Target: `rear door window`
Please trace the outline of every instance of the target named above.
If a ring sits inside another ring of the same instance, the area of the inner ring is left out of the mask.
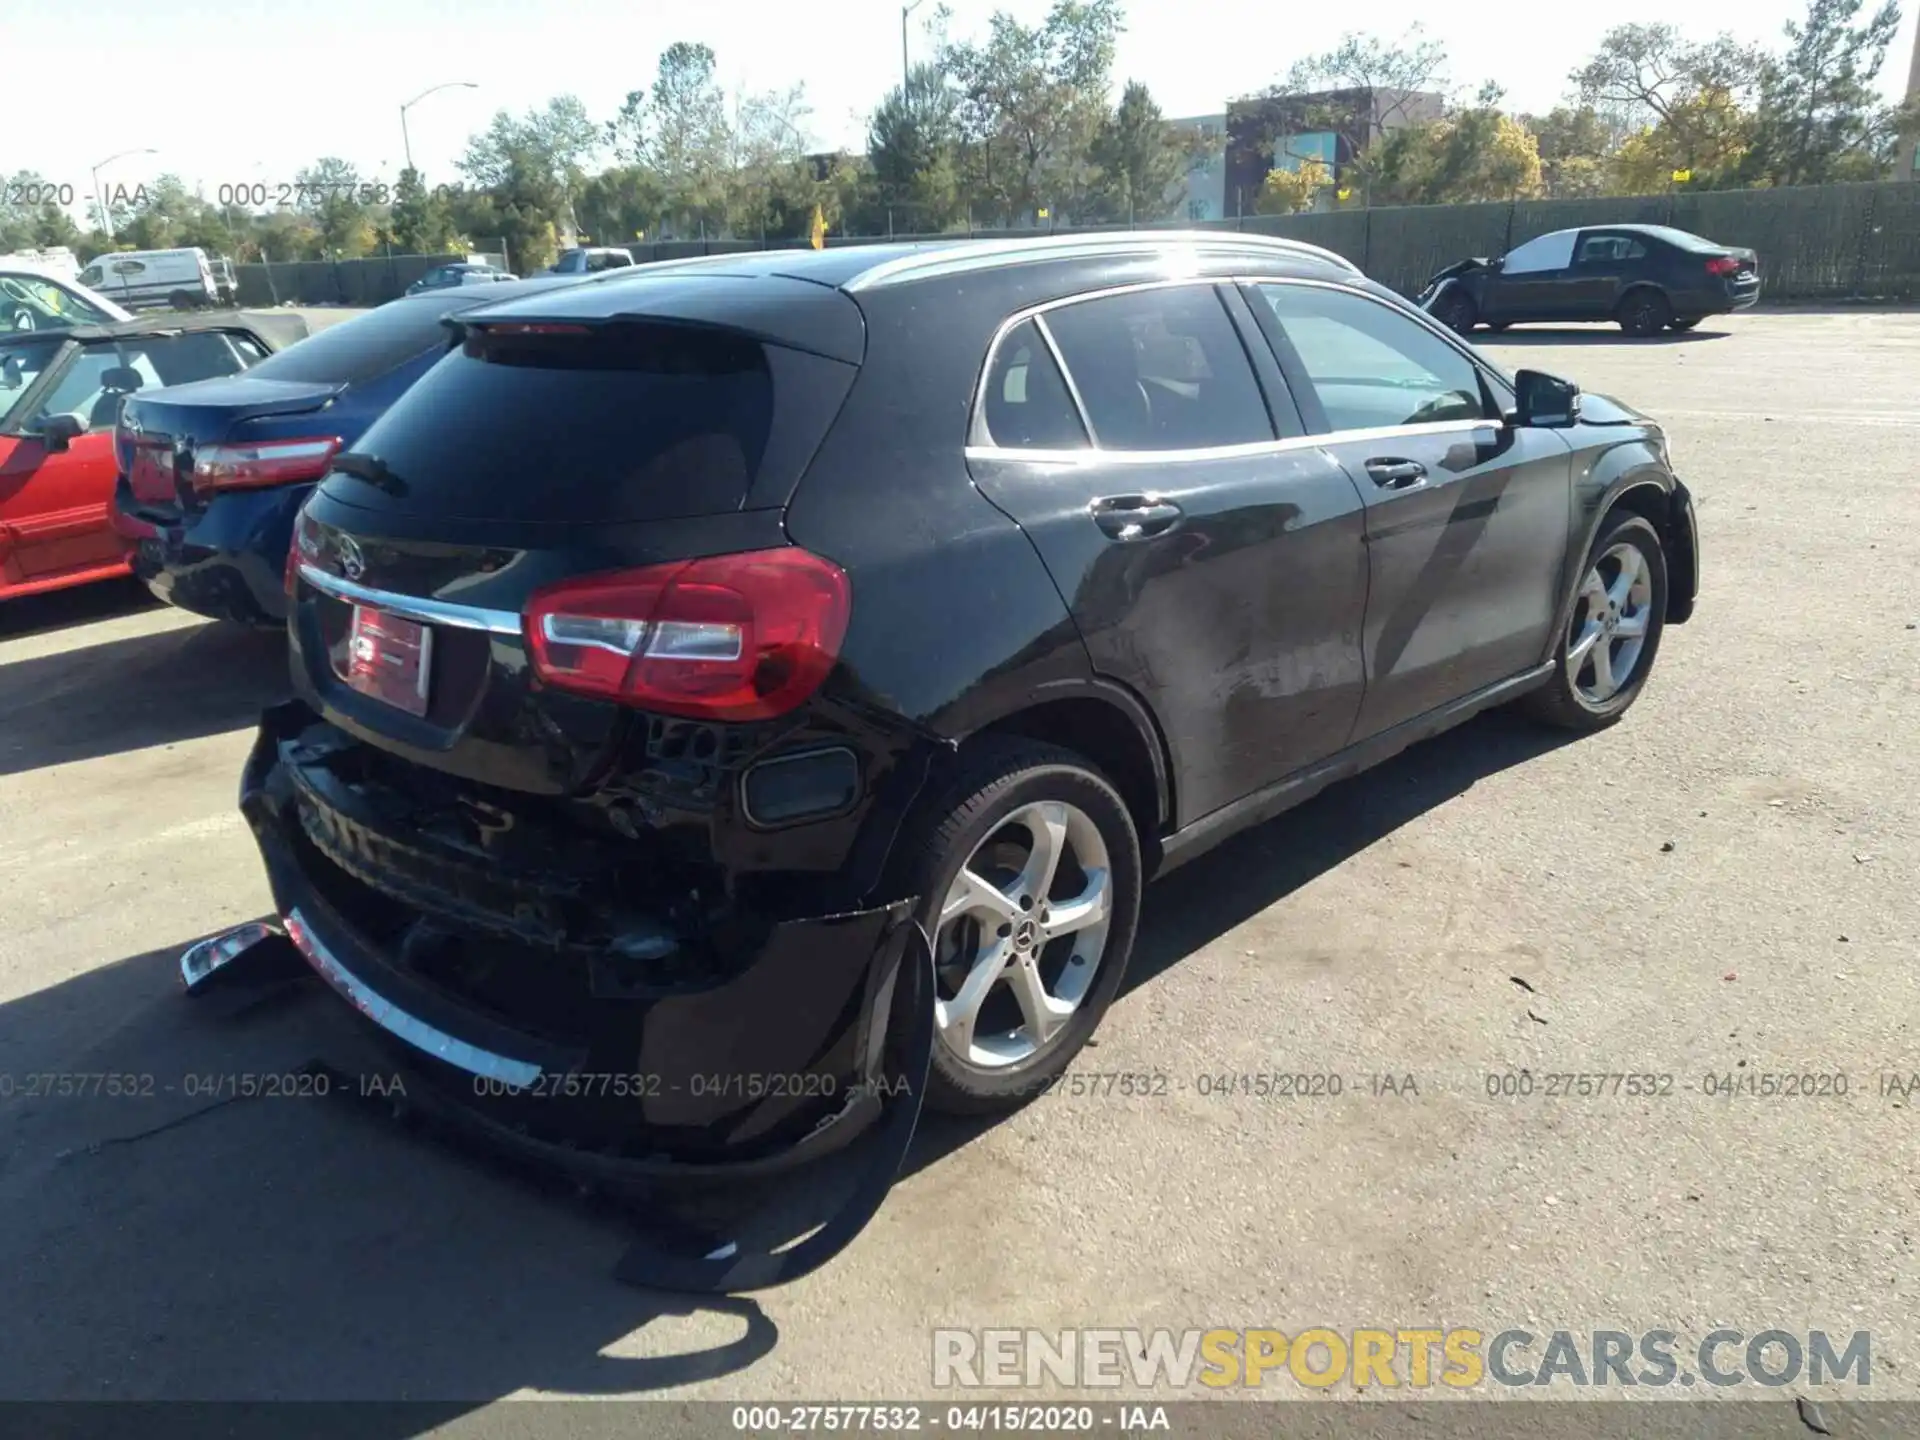
[[[1644,258],[1647,252],[1644,244],[1631,236],[1617,235],[1589,235],[1581,239],[1575,264],[1614,264]]]
[[[401,484],[397,508],[451,516],[535,522],[596,523],[718,513],[740,507],[758,471],[774,422],[774,382],[767,348],[735,332],[653,323],[624,323],[566,333],[470,340],[438,364],[369,429],[353,449],[381,460]],[[806,363],[817,358],[786,351],[783,363]]]
[[[1248,356],[1213,284],[1192,284],[1129,292],[1078,302],[1046,312],[1043,321],[1056,342],[1101,449],[1156,451],[1220,447],[1274,440],[1275,434]]]
[[[984,416],[991,443],[1004,449],[1085,450],[1089,441],[1063,377],[1034,320],[1026,320],[1014,328],[1001,340],[987,379],[983,403]]]

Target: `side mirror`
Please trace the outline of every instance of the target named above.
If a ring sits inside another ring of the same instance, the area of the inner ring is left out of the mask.
[[[73,440],[86,432],[87,426],[79,416],[67,412],[46,417],[36,428],[35,432],[49,453],[55,454],[68,452]]]
[[[1514,422],[1517,426],[1543,428],[1564,428],[1576,423],[1580,412],[1580,390],[1574,383],[1539,371],[1521,370],[1515,374],[1516,404]]]
[[[1501,256],[1490,260],[1488,266],[1489,270],[1496,273],[1504,270],[1505,256]]]

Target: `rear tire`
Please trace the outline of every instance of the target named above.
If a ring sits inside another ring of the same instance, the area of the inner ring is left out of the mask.
[[[1703,317],[1693,317],[1682,319],[1676,319],[1671,322],[1671,329],[1682,332],[1691,330],[1700,324]]]
[[[1643,287],[1628,293],[1621,301],[1616,313],[1616,319],[1625,334],[1642,338],[1653,336],[1664,330],[1673,320],[1671,305],[1661,291]]]
[[[1142,879],[1139,839],[1131,814],[1115,787],[1083,758],[1061,747],[1010,737],[980,741],[940,800],[927,811],[927,824],[908,854],[909,872],[920,898],[918,918],[935,945],[937,1037],[930,1070],[928,1107],[949,1114],[992,1115],[1015,1110],[1063,1072],[1097,1027],[1121,985],[1135,936]]]
[[[1651,523],[1635,513],[1620,511],[1605,520],[1586,558],[1584,578],[1566,629],[1555,652],[1555,669],[1547,684],[1525,697],[1521,706],[1536,719],[1560,728],[1588,734],[1616,723],[1638,698],[1654,663],[1663,631],[1668,597],[1667,565],[1660,537]]]

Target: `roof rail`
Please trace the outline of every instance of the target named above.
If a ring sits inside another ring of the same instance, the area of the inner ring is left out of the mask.
[[[878,264],[854,277],[842,287],[850,291],[872,289],[903,280],[989,267],[1011,261],[1153,253],[1177,247],[1218,251],[1262,251],[1324,262],[1355,275],[1363,273],[1357,265],[1334,251],[1304,242],[1245,231],[1135,230],[994,240],[977,238],[932,244],[925,252],[901,256]]]

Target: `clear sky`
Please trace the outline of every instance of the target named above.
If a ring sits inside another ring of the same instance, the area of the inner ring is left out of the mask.
[[[677,39],[710,44],[728,88],[767,89],[805,81],[812,106],[811,137],[821,149],[860,144],[865,115],[901,73],[900,0],[718,0],[705,6],[624,0],[250,0],[90,0],[86,5],[0,0],[0,54],[51,60],[7,66],[0,174],[30,169],[88,194],[93,164],[131,147],[158,151],[115,161],[102,180],[127,187],[169,170],[212,193],[220,183],[282,182],[323,154],[346,157],[368,177],[392,181],[403,163],[398,105],[441,81],[474,81],[479,88],[441,91],[409,112],[413,154],[429,183],[451,182],[467,137],[501,107],[519,113],[558,93],[576,93],[596,118],[610,118],[628,91],[649,84],[659,53]],[[1371,7],[1305,6],[1280,0],[1129,0],[1115,78],[1145,80],[1169,116],[1218,113],[1228,99],[1276,80],[1297,57],[1330,47],[1350,27],[1396,37],[1418,18],[1450,49],[1454,82],[1468,89],[1491,77],[1506,87],[1510,108],[1540,111],[1564,95],[1567,74],[1612,24],[1665,19],[1703,36],[1725,28],[1746,39],[1774,41],[1805,0],[1618,0],[1603,6],[1554,6],[1550,25],[1517,0],[1464,0],[1439,8],[1423,0],[1377,0]],[[952,0],[954,34],[980,33],[995,8],[1037,19],[1048,0]],[[1915,41],[1912,4],[1881,80],[1888,95],[1903,88]],[[925,0],[909,27],[917,59],[931,47],[922,25],[939,0]]]

